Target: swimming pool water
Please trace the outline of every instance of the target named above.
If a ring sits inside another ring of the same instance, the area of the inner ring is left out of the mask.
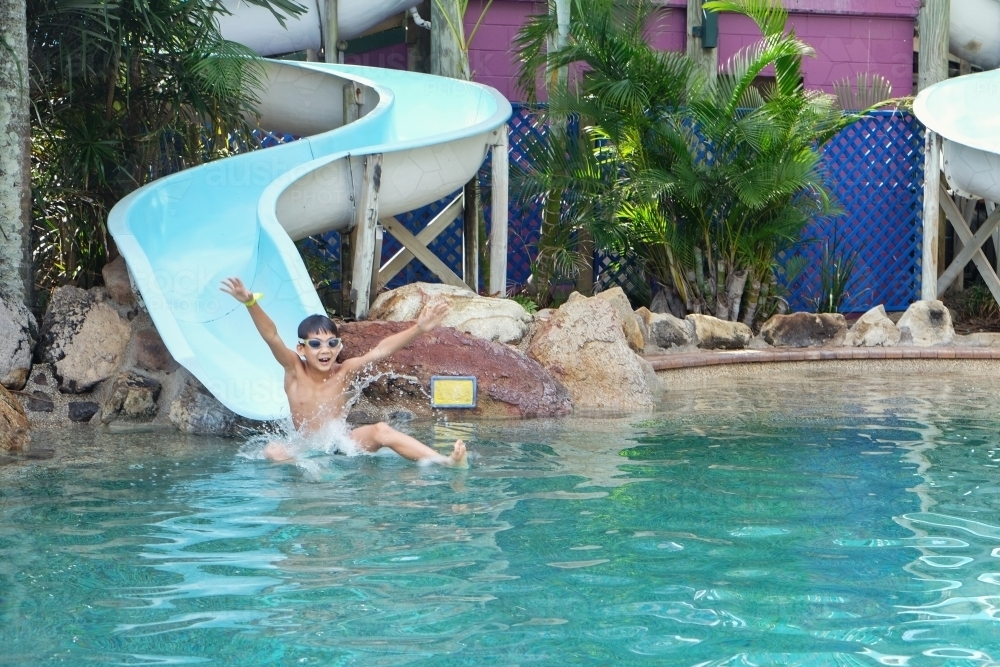
[[[414,435],[443,442],[463,434],[475,455],[469,472],[422,468],[386,457],[316,458],[309,470],[241,458],[238,442],[170,434],[116,435],[77,431],[36,435],[35,447],[55,447],[55,459],[0,466],[0,665],[70,664],[357,665],[615,664],[642,665],[988,665],[1000,662],[1000,401],[989,386],[956,382],[944,393],[938,383],[856,386],[846,381],[835,387],[751,385],[679,392],[652,415],[521,422],[406,425]]]

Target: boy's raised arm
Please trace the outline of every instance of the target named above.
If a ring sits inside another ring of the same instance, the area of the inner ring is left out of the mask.
[[[408,329],[385,338],[374,348],[364,355],[346,360],[343,365],[348,372],[357,372],[367,364],[380,360],[403,348],[419,336],[436,328],[443,320],[450,310],[448,304],[442,301],[428,303],[421,312],[416,323]]]
[[[270,317],[265,313],[257,302],[257,298],[249,291],[238,277],[232,277],[222,281],[223,286],[219,290],[229,294],[245,305],[258,331],[270,349],[277,362],[288,371],[292,369],[300,362],[297,354],[286,346],[278,334],[277,329]]]

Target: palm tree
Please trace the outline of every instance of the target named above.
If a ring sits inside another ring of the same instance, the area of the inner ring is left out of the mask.
[[[706,2],[707,10],[740,12],[755,20],[763,39],[734,56],[714,79],[703,76],[687,56],[651,49],[645,36],[656,9],[646,0],[622,3],[611,0],[575,1],[570,46],[546,55],[542,38],[553,29],[547,16],[533,17],[518,37],[522,60],[521,83],[530,92],[539,67],[574,66],[578,74],[573,88],[550,97],[550,113],[579,116],[582,132],[566,141],[583,143],[585,149],[556,148],[555,154],[528,167],[516,181],[524,188],[522,198],[543,197],[550,192],[537,186],[557,181],[568,191],[586,193],[587,207],[563,206],[559,220],[545,218],[550,225],[586,225],[609,250],[639,255],[649,273],[662,285],[675,293],[687,312],[700,312],[751,323],[775,310],[776,253],[796,243],[808,220],[834,211],[820,164],[820,146],[863,113],[845,114],[834,96],[802,87],[801,58],[812,55],[811,48],[786,30],[787,11],[775,0],[734,0]],[[871,78],[866,97],[888,98],[888,83]],[[774,83],[760,85],[758,76],[773,66]],[[599,186],[591,177],[595,162],[603,178]],[[587,154],[584,170],[578,157]]]

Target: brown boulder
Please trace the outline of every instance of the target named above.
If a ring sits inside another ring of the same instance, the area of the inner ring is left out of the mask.
[[[610,289],[597,293],[594,297],[607,301],[616,309],[622,322],[622,329],[627,342],[632,350],[638,353],[642,353],[646,345],[646,341],[639,322],[626,295],[620,286],[616,286]]]
[[[22,451],[28,448],[30,437],[29,433],[30,427],[27,417],[22,407],[10,392],[0,385],[0,451]]]
[[[706,349],[746,349],[752,337],[752,332],[749,327],[739,322],[722,320],[708,315],[698,314],[690,314],[684,319],[692,323],[694,340],[698,348]]]
[[[145,421],[154,417],[157,409],[157,403],[161,389],[161,384],[157,380],[139,375],[135,373],[121,373],[113,380],[110,391],[102,409],[101,419],[103,423],[109,423],[119,418],[134,421]]]
[[[778,347],[809,347],[843,343],[847,330],[847,324],[843,315],[838,313],[824,313],[818,314],[798,312],[790,314],[775,314],[761,328],[760,335],[768,344]]]
[[[414,340],[407,347],[362,372],[363,393],[368,400],[377,404],[392,402],[394,409],[408,409],[418,416],[428,416],[432,414],[429,398],[430,378],[435,375],[468,375],[478,377],[478,408],[453,411],[460,414],[490,417],[544,417],[566,415],[573,409],[569,394],[542,366],[515,349],[446,327],[440,327]],[[368,321],[344,324],[339,328],[345,346],[340,356],[341,361],[365,354],[386,337],[410,327],[412,322]]]
[[[575,406],[589,409],[632,410],[652,407],[655,401],[639,358],[629,347],[622,329],[621,319],[613,305],[599,298],[577,298],[569,301],[542,323],[529,348],[528,354],[535,359],[569,390]]]
[[[172,356],[155,329],[149,328],[138,332],[134,337],[135,345],[134,352],[136,365],[147,371],[159,371],[174,372],[179,366]]]
[[[127,307],[136,305],[136,299],[133,291],[126,264],[123,257],[119,257],[105,265],[102,270],[102,275],[108,295],[116,302]]]

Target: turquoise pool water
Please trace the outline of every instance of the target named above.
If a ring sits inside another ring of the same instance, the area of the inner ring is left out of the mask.
[[[99,665],[484,665],[488,664],[771,665],[909,665],[976,666],[1000,664],[1000,401],[987,383],[862,385],[846,380],[835,384],[754,385],[674,393],[654,415],[498,424],[409,424],[413,434],[442,441],[463,433],[476,457],[469,472],[417,467],[384,457],[314,459],[311,470],[269,465],[239,456],[239,442],[175,435],[96,435],[83,431],[38,435],[35,446],[56,448],[55,459],[0,466],[0,665]]]

